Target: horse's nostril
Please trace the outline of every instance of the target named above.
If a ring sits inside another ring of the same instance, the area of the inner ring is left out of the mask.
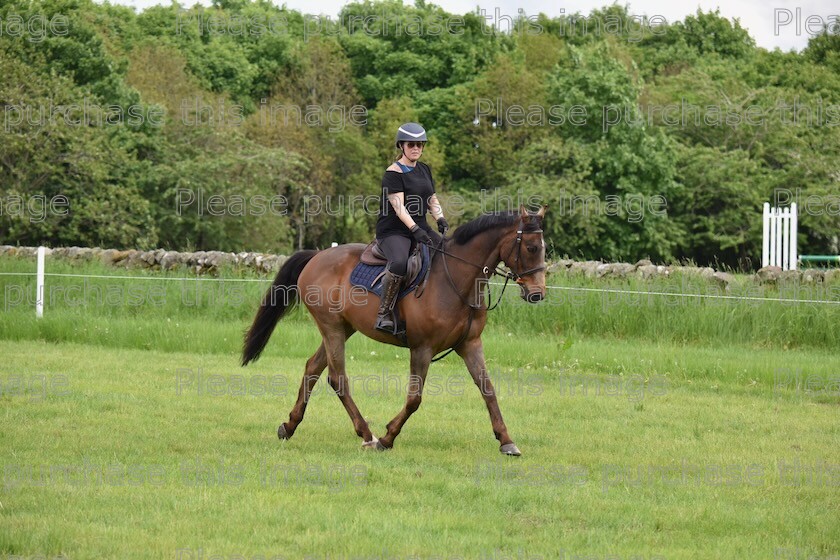
[[[544,297],[542,293],[538,292],[536,292],[528,294],[527,299],[529,303],[536,303],[542,301],[543,297]]]

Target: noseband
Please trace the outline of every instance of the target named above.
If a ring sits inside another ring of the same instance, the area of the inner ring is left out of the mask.
[[[521,218],[517,229],[517,236],[515,244],[511,246],[511,249],[506,258],[503,259],[506,264],[510,262],[509,260],[515,248],[517,252],[515,261],[510,271],[504,272],[504,276],[509,280],[513,280],[517,283],[521,284],[524,277],[540,272],[546,269],[545,265],[532,268],[522,272],[517,272],[513,269],[518,267],[521,257],[523,237],[523,233],[537,233],[542,235],[543,229],[530,229],[525,231],[523,227],[524,225]],[[485,266],[485,275],[489,272]],[[495,270],[493,274],[499,274]]]

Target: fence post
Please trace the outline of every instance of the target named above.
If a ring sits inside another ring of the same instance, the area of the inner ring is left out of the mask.
[[[790,256],[790,270],[797,270],[799,256],[798,255],[797,239],[798,223],[798,218],[797,203],[793,202],[790,207],[791,211],[789,246]]]
[[[37,252],[36,292],[36,318],[43,318],[44,293],[44,276],[45,254],[45,246],[39,246]]]
[[[781,211],[781,222],[782,233],[781,244],[782,248],[781,261],[781,266],[783,270],[790,270],[790,247],[789,243],[790,233],[790,208],[786,208]]]
[[[778,244],[780,240],[778,232],[779,218],[778,216],[779,210],[776,206],[771,209],[770,247],[770,266],[779,266],[778,258],[779,252],[779,248]]]
[[[770,262],[770,241],[769,237],[770,229],[770,203],[765,202],[763,206],[763,225],[762,248],[762,257],[761,264],[762,268],[768,266]]]
[[[764,203],[763,207],[762,267],[771,266],[777,266],[785,270],[796,270],[798,261],[797,233],[798,227],[797,204],[793,203],[787,208],[770,207],[769,203]]]

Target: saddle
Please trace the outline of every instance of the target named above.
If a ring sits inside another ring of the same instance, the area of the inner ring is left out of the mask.
[[[377,295],[381,295],[381,279],[384,275],[387,263],[387,259],[378,246],[377,241],[375,240],[364,249],[359,262],[351,273],[350,280],[351,284],[362,287]],[[418,245],[414,249],[408,259],[406,276],[403,280],[398,298],[400,299],[416,288],[425,277],[430,265],[430,249],[425,245]]]
[[[387,258],[378,245],[378,240],[374,239],[371,243],[366,246],[360,258],[360,262],[372,266],[386,266],[388,262]],[[407,262],[407,271],[405,277],[402,282],[404,286],[411,286],[418,276],[422,268],[423,263],[419,245],[416,245],[411,253]],[[372,283],[373,285],[378,281],[384,273],[384,269],[381,274],[377,275]]]

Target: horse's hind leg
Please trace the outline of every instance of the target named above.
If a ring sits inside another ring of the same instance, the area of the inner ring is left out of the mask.
[[[345,365],[345,340],[355,332],[350,326],[322,329],[324,339],[329,370],[328,381],[348,413],[358,436],[362,438],[364,447],[370,447],[378,441],[373,437],[367,422],[363,417],[351,396],[349,379],[346,374]]]
[[[281,439],[287,439],[291,438],[304,416],[307,405],[314,387],[328,363],[324,343],[322,342],[316,352],[307,362],[304,375],[301,384],[296,402],[289,416],[289,421],[280,425],[278,429],[278,437]]]

